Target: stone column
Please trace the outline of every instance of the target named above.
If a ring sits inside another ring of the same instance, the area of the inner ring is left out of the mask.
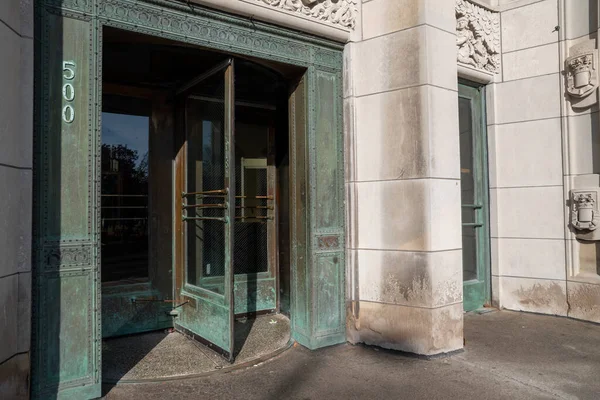
[[[454,1],[424,0],[371,0],[362,4],[362,30],[346,50],[346,85],[345,93],[348,224],[348,340],[421,354],[430,355],[458,350],[463,347],[462,269],[456,47]]]

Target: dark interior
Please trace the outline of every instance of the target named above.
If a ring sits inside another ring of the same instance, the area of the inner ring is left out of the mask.
[[[103,34],[102,101],[103,125],[101,209],[102,223],[102,283],[155,280],[167,299],[173,276],[164,268],[172,263],[172,254],[165,255],[171,247],[169,242],[170,228],[157,223],[171,217],[172,183],[165,174],[173,155],[174,141],[164,137],[170,134],[157,114],[173,107],[177,90],[206,71],[233,56],[176,42],[105,27]],[[294,67],[235,56],[235,138],[237,191],[241,191],[240,166],[241,158],[266,158],[275,168],[277,223],[277,259],[280,311],[289,315],[290,290],[289,235],[289,198],[288,118],[287,103],[292,77],[298,76],[299,70]],[[253,274],[264,272],[265,265],[261,261],[265,256],[260,244],[262,226],[241,220],[236,226],[235,273]],[[216,91],[208,79],[205,84],[197,86],[192,94],[200,99]],[[135,140],[118,139],[128,134],[123,127],[135,132]],[[264,125],[272,126],[270,132],[257,128]]]

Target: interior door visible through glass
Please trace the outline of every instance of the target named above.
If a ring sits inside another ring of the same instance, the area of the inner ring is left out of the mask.
[[[489,217],[487,173],[487,145],[483,115],[484,106],[481,88],[463,84],[459,84],[459,121],[460,143],[461,183],[463,272],[464,309],[468,311],[482,307],[489,299],[489,232],[488,223]]]
[[[179,203],[180,211],[182,245],[180,249],[183,255],[177,266],[180,284],[176,287],[181,304],[176,322],[176,328],[201,340],[221,351],[227,358],[232,359],[233,351],[233,262],[235,203],[235,160],[233,156],[234,122],[233,59],[223,63],[201,75],[180,89],[178,95],[179,113],[183,128],[183,145],[177,157],[177,182],[180,197]]]

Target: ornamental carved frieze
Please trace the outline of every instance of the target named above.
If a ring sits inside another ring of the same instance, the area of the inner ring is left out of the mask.
[[[577,109],[589,107],[597,102],[598,74],[598,53],[591,42],[579,46],[575,46],[570,49],[570,56],[565,60],[566,90],[570,97],[572,107]]]
[[[358,11],[357,4],[357,0],[255,0],[261,3],[287,11],[297,13],[336,25],[342,26],[346,28],[353,29],[355,25]]]
[[[499,73],[500,67],[500,25],[499,14],[491,11],[466,0],[456,0],[455,10],[456,20],[457,48],[457,60],[459,64],[494,74]]]

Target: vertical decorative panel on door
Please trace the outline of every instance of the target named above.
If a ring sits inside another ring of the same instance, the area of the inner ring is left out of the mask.
[[[345,274],[344,247],[344,188],[341,88],[342,78],[339,70],[322,67],[318,67],[308,73],[313,84],[311,92],[310,111],[309,157],[310,161],[311,230],[312,270],[311,276],[313,327],[311,338],[312,347],[320,347],[345,341],[344,278]],[[336,57],[340,55],[315,50],[315,58]]]
[[[292,298],[292,337],[311,349],[344,342],[345,338],[344,279],[344,225],[343,162],[341,92],[341,73],[338,68],[310,67],[290,96],[290,139],[291,147],[290,177],[291,187],[292,273],[294,294]],[[342,54],[315,49],[311,53],[315,60],[336,60]]]

